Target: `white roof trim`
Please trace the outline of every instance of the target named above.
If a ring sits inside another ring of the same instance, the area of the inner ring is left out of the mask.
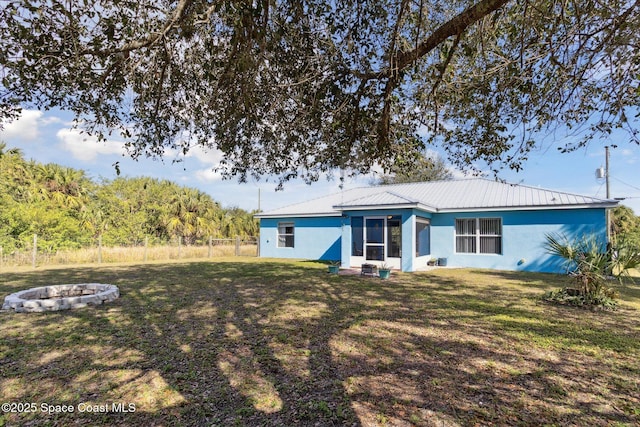
[[[295,214],[297,213],[277,214],[272,214],[266,213],[254,214],[255,218],[296,218],[319,217],[342,217],[342,212],[320,213],[313,214],[311,213],[301,213]]]
[[[334,206],[334,208],[341,211],[364,210],[379,210],[402,209],[413,208],[417,207],[417,204],[390,204],[386,205],[362,205],[340,206]]]
[[[613,208],[617,206],[617,204],[605,203],[600,204],[591,204],[569,205],[546,205],[532,206],[510,207],[491,207],[473,208],[441,209],[434,212],[441,213],[470,212],[510,211],[523,211],[556,210],[583,209],[594,208],[594,209],[601,208]]]

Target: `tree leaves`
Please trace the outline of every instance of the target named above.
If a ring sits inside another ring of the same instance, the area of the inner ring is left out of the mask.
[[[217,238],[245,237],[258,235],[257,221],[251,213],[238,208],[224,209],[208,195],[198,190],[183,187],[171,182],[147,178],[118,178],[112,181],[92,182],[82,171],[53,164],[40,164],[24,160],[20,151],[15,149],[6,149],[6,145],[0,142],[0,244],[6,252],[28,246],[34,234],[38,234],[41,243],[50,250],[54,251],[61,248],[76,248],[93,244],[98,236],[102,236],[106,245],[129,245],[142,244],[148,236],[157,241],[166,242],[181,237],[186,244],[203,243],[210,237]]]
[[[453,179],[452,173],[447,167],[446,163],[437,155],[429,156],[424,154],[415,158],[405,158],[397,162],[391,169],[391,175],[384,175],[378,180],[377,184],[382,185],[403,183],[420,182]]]
[[[568,128],[580,137],[570,150],[623,127],[637,144],[640,60],[637,47],[640,41],[640,0],[610,2],[535,0],[520,2],[501,0],[422,2],[357,0],[333,4],[318,0],[306,1],[209,2],[202,0],[116,2],[107,0],[101,2],[37,3],[9,1],[0,13],[0,76],[0,118],[11,119],[21,106],[58,107],[75,113],[86,130],[101,137],[115,131],[126,137],[131,156],[162,156],[168,148],[185,152],[196,145],[219,149],[225,154],[219,172],[242,180],[272,174],[282,182],[298,176],[312,182],[335,168],[364,173],[377,163],[389,170],[400,158],[421,153],[427,144],[443,144],[452,163],[465,168],[481,163],[519,169],[528,152],[540,144],[536,136],[557,126]]]

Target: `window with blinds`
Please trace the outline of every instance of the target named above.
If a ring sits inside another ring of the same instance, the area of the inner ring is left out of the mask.
[[[456,237],[456,253],[502,254],[502,226],[500,218],[464,218],[462,219],[456,219],[455,223]]]
[[[478,218],[479,240],[479,252],[483,254],[502,254],[502,239],[501,220],[498,218]]]
[[[477,249],[476,242],[477,242],[476,229],[476,219],[456,219],[456,252],[461,253],[476,253]]]
[[[277,247],[283,247],[294,248],[294,223],[290,222],[279,222],[278,226]]]

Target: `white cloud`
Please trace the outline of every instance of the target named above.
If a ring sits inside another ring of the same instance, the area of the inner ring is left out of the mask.
[[[40,121],[40,123],[44,126],[52,125],[57,124],[61,124],[67,126],[71,126],[74,124],[71,122],[66,121],[59,117],[53,116],[44,116]]]
[[[190,148],[185,157],[194,157],[203,164],[217,166],[223,158],[223,154],[220,150],[212,148],[206,148],[200,145],[197,145]]]
[[[174,162],[182,162],[188,159],[195,159],[202,166],[210,168],[215,168],[219,166],[224,157],[223,153],[219,150],[215,148],[209,148],[195,143],[189,146],[186,155],[181,150],[167,147],[163,148],[162,158],[171,160],[172,158]],[[217,179],[220,177],[213,178],[213,173],[208,173],[204,170],[200,170],[200,175],[202,176],[201,180],[209,181]],[[188,135],[184,138],[188,139]]]
[[[199,181],[206,182],[210,182],[221,181],[222,177],[220,173],[213,170],[213,167],[205,169],[202,169],[195,171],[195,176]]]
[[[221,151],[214,148],[207,148],[200,145],[195,145],[190,147],[188,152],[185,154],[173,149],[165,149],[163,157],[168,158],[172,157],[177,160],[184,161],[189,158],[194,159],[204,168],[195,170],[190,176],[195,177],[198,181],[207,183],[221,181],[222,177],[221,173],[214,170],[220,165],[221,160],[223,159],[223,155]]]
[[[451,173],[453,177],[453,179],[463,179],[470,178],[470,174],[464,171],[462,171],[448,164],[447,168]]]
[[[74,158],[84,161],[94,161],[98,155],[121,155],[126,154],[124,143],[119,141],[109,140],[100,143],[97,138],[83,133],[76,129],[61,129],[55,135],[61,143],[61,147],[65,150],[71,152]]]
[[[0,133],[0,138],[5,139],[8,141],[35,141],[40,136],[39,127],[39,122],[43,114],[41,111],[35,110],[22,110],[21,115],[18,119],[4,125],[4,129]]]

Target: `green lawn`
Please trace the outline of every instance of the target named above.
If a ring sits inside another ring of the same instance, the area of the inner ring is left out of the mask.
[[[49,284],[96,282],[116,284],[122,297],[109,305],[64,312],[19,314],[11,312],[0,313],[0,402],[36,403],[36,412],[0,414],[0,425],[145,425],[170,426],[241,425],[256,426],[309,425],[403,426],[512,425],[638,425],[640,421],[640,283],[621,289],[623,307],[615,312],[595,312],[546,304],[538,299],[545,291],[562,286],[564,278],[553,275],[448,269],[412,274],[395,273],[391,280],[327,275],[326,266],[316,263],[229,258],[212,262],[202,262],[45,269],[0,274],[0,297],[25,288]],[[42,409],[63,410],[49,405],[69,405],[75,412],[44,414]],[[96,412],[124,408],[131,412]]]

